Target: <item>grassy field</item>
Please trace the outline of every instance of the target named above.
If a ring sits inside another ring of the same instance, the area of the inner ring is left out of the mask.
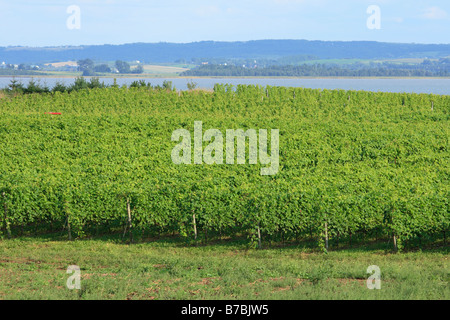
[[[299,245],[258,250],[250,249],[240,242],[218,241],[214,246],[186,246],[185,242],[170,238],[164,238],[130,245],[114,238],[68,242],[53,236],[42,236],[38,238],[26,238],[0,241],[0,299],[77,299],[90,300],[94,299],[197,300],[206,299],[223,300],[259,300],[362,299],[366,300],[389,299],[433,299],[446,300],[450,299],[448,248],[444,248],[396,254],[373,245],[369,248],[347,248],[325,254],[312,250],[306,245]],[[371,290],[367,289],[367,268],[371,265],[378,265],[381,271],[381,290]],[[70,274],[66,273],[68,265],[78,265],[81,270],[81,289],[70,290],[65,286]]]
[[[177,67],[173,66],[150,65],[149,65],[144,65],[144,73],[149,74],[176,74],[189,70],[188,68]]]

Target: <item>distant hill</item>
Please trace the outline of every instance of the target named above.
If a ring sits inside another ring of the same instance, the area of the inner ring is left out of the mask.
[[[174,62],[181,59],[188,61],[194,58],[246,58],[277,58],[295,55],[313,55],[323,59],[388,59],[411,58],[441,58],[450,55],[450,44],[409,44],[362,41],[353,41],[349,42],[337,41],[278,40],[256,40],[244,42],[222,42],[208,41],[188,43],[138,43],[119,45],[101,45],[62,47],[44,47],[40,48],[24,47],[0,47],[0,61],[6,61],[10,63],[44,63],[60,61],[76,60],[88,58],[99,61],[111,61],[120,60],[129,61],[138,60],[148,63],[155,63]]]

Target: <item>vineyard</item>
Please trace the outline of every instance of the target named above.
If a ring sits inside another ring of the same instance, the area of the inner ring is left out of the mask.
[[[145,235],[175,235],[189,239],[231,238],[243,236],[256,245],[272,240],[289,241],[312,238],[321,249],[358,238],[374,238],[401,249],[412,243],[445,242],[449,229],[449,153],[448,149],[450,96],[274,87],[216,85],[213,92],[161,90],[145,87],[138,88],[114,87],[66,92],[22,95],[0,98],[0,223],[2,237],[16,237],[29,233],[64,232],[70,240],[105,233],[118,233],[135,238]],[[259,164],[175,165],[170,154],[177,143],[171,140],[172,132],[182,128],[194,133],[194,121],[202,121],[204,129],[279,129],[279,173],[262,177]]]

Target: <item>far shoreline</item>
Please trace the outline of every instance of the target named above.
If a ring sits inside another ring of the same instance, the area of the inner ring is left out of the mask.
[[[345,79],[354,80],[407,80],[450,80],[450,77],[394,77],[396,76],[388,77],[359,77],[341,76],[343,77],[327,76],[322,77],[314,76],[295,77],[273,76],[263,76],[259,77],[251,76],[187,76],[162,75],[152,74],[139,75],[135,74],[117,75],[97,75],[93,76],[71,75],[64,74],[62,75],[53,75],[0,75],[0,78],[47,78],[51,79],[60,78],[74,79],[79,77],[88,78],[133,79],[144,79],[148,78],[157,79],[185,79],[189,80],[196,79],[250,79],[248,80],[257,79],[276,79],[321,80],[347,80]]]

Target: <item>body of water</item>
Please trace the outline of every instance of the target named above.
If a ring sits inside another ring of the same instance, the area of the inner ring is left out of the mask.
[[[200,78],[196,79],[176,78],[117,78],[117,82],[120,86],[124,84],[129,85],[134,81],[139,80],[144,80],[154,85],[162,85],[163,81],[171,81],[176,88],[180,90],[187,90],[187,83],[191,81],[197,83],[197,88],[212,89],[216,83],[237,85],[238,84],[249,84],[265,86],[267,85],[274,86],[299,87],[318,89],[362,90],[366,91],[422,93],[446,95],[450,95],[450,79],[308,79],[264,78]],[[34,81],[45,84],[51,88],[58,82],[68,85],[74,82],[75,78],[66,78],[34,77]],[[6,88],[13,78],[11,77],[0,77],[0,88]],[[25,85],[33,78],[29,77],[15,77],[14,79],[21,82]],[[108,85],[113,84],[114,78],[100,78],[100,81]]]

